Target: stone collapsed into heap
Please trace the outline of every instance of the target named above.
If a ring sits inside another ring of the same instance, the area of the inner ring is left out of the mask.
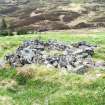
[[[71,44],[67,44],[60,42],[54,41],[50,41],[46,42],[39,40],[35,40],[33,41],[25,41],[22,45],[17,48],[16,52],[12,54],[6,55],[5,59],[9,62],[11,66],[16,67],[25,66],[23,65],[30,64],[43,64],[48,66],[49,67],[54,66],[52,67],[58,68],[62,68],[66,70],[71,72],[82,73],[86,72],[88,67],[94,67],[94,63],[92,59],[93,53],[94,55],[94,49],[97,47],[86,43],[85,41]],[[52,54],[51,53],[52,51],[56,53]]]

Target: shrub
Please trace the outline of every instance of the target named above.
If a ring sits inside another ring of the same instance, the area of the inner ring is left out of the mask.
[[[14,34],[13,35],[13,30],[9,29],[8,30],[8,34],[9,36],[13,36]]]
[[[6,30],[2,31],[0,31],[0,35],[3,36],[8,36],[8,31]]]
[[[13,35],[12,31],[8,30],[2,30],[4,31],[0,31],[0,36],[13,36]]]
[[[25,28],[21,28],[20,30],[20,28],[16,30],[17,34],[17,35],[21,35],[24,34],[22,35],[27,34],[27,30]]]
[[[1,26],[0,29],[2,30],[6,30],[7,28],[7,24],[4,18],[3,18],[1,22]]]

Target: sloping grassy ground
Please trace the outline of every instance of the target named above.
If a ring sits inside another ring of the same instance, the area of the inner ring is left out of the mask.
[[[40,65],[32,66],[34,65],[30,66],[33,71],[34,69],[33,75],[31,78],[27,78],[17,74],[16,70],[12,68],[7,68],[0,70],[0,105],[7,105],[5,104],[12,105],[105,105],[105,71],[100,69],[95,70],[91,70],[87,73],[84,75],[79,75],[70,73],[62,72],[64,71],[60,72],[59,71],[52,68],[49,69],[44,66],[38,66]],[[40,37],[44,40],[53,39],[69,42],[71,42],[70,43],[79,41],[84,40],[90,43],[98,45],[99,47],[95,52],[94,59],[97,60],[105,60],[105,33],[97,33],[85,35],[73,35],[65,32],[49,32],[49,33],[38,35],[17,36],[9,37],[0,37],[0,56],[2,59],[4,55],[9,52],[14,51],[17,46],[22,43],[22,41],[31,39],[33,40]]]

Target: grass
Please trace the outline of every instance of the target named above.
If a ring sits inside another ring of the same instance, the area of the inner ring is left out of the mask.
[[[90,71],[84,75],[79,75],[70,73],[62,72],[64,71],[60,72],[59,71],[52,68],[49,69],[42,65],[43,66],[36,65],[32,66],[33,71],[34,69],[34,73],[32,78],[28,78],[18,77],[18,76],[15,69],[11,68],[5,69],[0,70],[0,97],[4,97],[8,100],[4,103],[2,98],[0,100],[1,101],[0,105],[7,105],[5,104],[12,105],[105,105],[105,71],[99,69]],[[98,45],[99,47],[95,52],[94,59],[99,60],[97,59],[104,60],[105,60],[105,55],[104,57],[105,51],[105,33],[99,33],[84,35],[74,35],[70,34],[67,32],[48,32],[50,33],[39,35],[29,35],[25,36],[23,35],[19,36],[7,37],[0,37],[0,56],[2,59],[4,55],[9,52],[14,51],[15,51],[16,47],[24,41],[27,40],[34,40],[34,39],[39,37],[40,35],[43,40],[54,39],[66,42],[70,42],[70,43],[79,41],[84,40],[90,43]],[[24,81],[26,78],[26,82],[23,84],[19,84],[20,81]],[[11,82],[9,81],[16,81],[17,85],[15,85]],[[9,84],[11,84],[9,88],[4,88]],[[2,81],[7,81],[6,83],[2,84]]]

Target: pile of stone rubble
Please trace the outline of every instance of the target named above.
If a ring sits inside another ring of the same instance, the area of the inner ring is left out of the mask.
[[[86,72],[88,69],[88,68],[96,66],[92,58],[92,57],[94,53],[94,48],[95,50],[96,46],[91,45],[87,43],[84,41],[76,43],[70,44],[65,43],[56,41],[50,41],[50,40],[46,42],[44,41],[39,40],[35,40],[33,41],[25,41],[22,45],[17,48],[15,53],[9,54],[5,56],[6,61],[12,66],[15,67],[19,67],[23,66],[27,64],[39,64],[46,65],[48,67],[52,67],[59,68],[61,70],[65,69],[66,70],[71,72],[82,73]],[[51,53],[52,51],[53,53],[53,54]]]

